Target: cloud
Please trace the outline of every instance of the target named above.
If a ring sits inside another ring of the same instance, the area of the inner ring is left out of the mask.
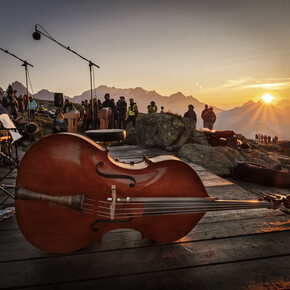
[[[197,82],[195,82],[195,85],[201,89],[202,89],[202,86]]]
[[[263,88],[267,89],[278,90],[290,88],[290,78],[278,78],[266,79],[258,80],[252,77],[245,76],[239,78],[227,80],[224,84],[220,84],[222,85],[216,87],[208,88],[207,91],[233,90],[241,90],[257,88]]]

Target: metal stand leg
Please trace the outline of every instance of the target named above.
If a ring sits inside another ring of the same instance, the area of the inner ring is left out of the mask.
[[[18,151],[16,143],[15,146],[15,157],[14,159],[11,152],[11,156],[14,162],[15,162],[10,168],[9,172],[8,172],[0,179],[0,183],[9,175],[16,169],[18,169],[19,164],[18,155]],[[15,200],[15,199],[14,195],[13,195],[5,189],[12,188],[16,187],[13,185],[7,185],[1,184],[0,186],[0,190],[4,192],[7,196],[5,199],[0,202],[0,206],[4,204],[4,202],[6,202],[8,198],[11,198]]]

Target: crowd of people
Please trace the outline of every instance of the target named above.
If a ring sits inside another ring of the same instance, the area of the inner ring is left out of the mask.
[[[35,111],[39,106],[35,100],[31,96],[29,97],[25,94],[24,96],[20,95],[17,97],[16,95],[17,91],[13,89],[11,85],[9,85],[6,91],[6,95],[1,97],[0,104],[0,114],[7,114],[11,120],[14,124],[19,133],[26,139],[32,141],[34,140],[34,134],[38,129],[37,123],[26,121],[24,117],[24,111],[28,111],[30,115],[29,119],[35,120]]]
[[[265,143],[276,143],[278,141],[278,137],[276,136],[272,137],[269,135],[257,133],[256,135],[255,133],[255,141]]]
[[[109,125],[109,129],[117,128],[120,129],[126,129],[127,125],[131,122],[134,128],[135,128],[136,121],[138,113],[138,107],[133,98],[129,98],[129,104],[128,106],[124,96],[120,96],[119,100],[115,104],[115,99],[111,98],[109,93],[105,93],[104,99],[103,103],[95,98],[93,100],[93,106],[91,99],[89,102],[88,100],[82,101],[80,108],[80,116],[83,121],[82,127],[86,130],[88,130],[91,128],[100,128],[100,120],[98,116],[98,112],[104,108],[111,108],[111,115]],[[65,101],[70,102],[69,99]]]
[[[109,129],[117,128],[126,130],[128,124],[131,123],[135,129],[136,120],[138,115],[138,107],[136,103],[133,98],[129,98],[129,104],[128,106],[124,96],[120,96],[116,104],[114,99],[110,97],[110,93],[105,93],[103,104],[99,99],[94,98],[93,101],[94,105],[92,107],[92,102],[87,100],[82,101],[80,108],[80,118],[83,122],[82,126],[84,130],[88,130],[92,128],[99,129],[100,127],[100,121],[98,116],[98,112],[104,108],[111,108],[111,115],[109,125]],[[213,110],[213,107],[209,107],[205,104],[205,108],[202,112],[201,117],[203,121],[203,127],[212,130],[214,124],[216,120],[216,115]],[[194,106],[190,104],[187,112],[185,112],[184,116],[197,123],[197,116],[194,110]],[[71,100],[65,99],[65,105],[62,111],[63,113],[67,113],[71,110],[77,110],[70,101]],[[151,101],[149,105],[147,106],[148,114],[156,113],[158,112],[158,108],[155,101]],[[164,113],[164,108],[162,105],[160,113]]]
[[[98,114],[103,108],[110,108],[110,119],[108,127],[110,129],[116,128],[121,129],[125,129],[130,122],[135,129],[137,115],[138,117],[138,107],[133,98],[129,98],[129,103],[128,105],[124,96],[120,96],[118,101],[115,104],[115,100],[111,98],[109,93],[106,93],[103,102],[96,98],[93,99],[93,105],[91,100],[82,101],[79,108],[78,105],[74,105],[69,99],[65,99],[63,108],[54,115],[55,119],[53,122],[52,129],[53,133],[63,132],[67,131],[67,123],[64,117],[64,114],[74,111],[80,110],[80,119],[77,121],[82,121],[82,126],[84,130],[95,129],[100,129],[100,120]],[[25,95],[16,96],[17,91],[13,89],[11,85],[9,85],[5,96],[2,97],[1,103],[11,117],[16,123],[20,120],[22,127],[24,119],[23,115],[25,111],[29,111],[29,119],[35,120],[35,111],[42,108],[33,97]],[[212,108],[205,104],[205,109],[201,112],[201,117],[203,121],[203,127],[212,130],[216,120],[216,116]],[[185,112],[184,116],[195,122],[197,121],[197,116],[194,110],[194,106],[190,104],[187,112]],[[147,106],[148,114],[157,113],[158,109],[155,101],[151,101],[151,103]],[[164,108],[162,105],[160,113],[164,113]]]
[[[17,97],[16,95],[17,91],[13,89],[11,85],[9,85],[5,96],[2,97],[1,104],[14,119],[16,119],[20,116],[26,111],[30,111],[30,117],[35,120],[35,111],[39,105],[37,103],[32,97],[25,94],[24,96],[20,95]]]

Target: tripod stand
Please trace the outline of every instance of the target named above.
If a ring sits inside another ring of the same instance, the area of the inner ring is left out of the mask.
[[[19,163],[18,151],[17,144],[17,140],[13,140],[12,134],[11,134],[10,130],[16,130],[14,129],[2,129],[2,130],[7,132],[4,137],[0,137],[1,145],[4,143],[8,152],[7,153],[3,160],[5,165],[5,158],[6,158],[8,162],[10,167],[8,171],[9,172],[6,172],[4,176],[0,178],[0,191],[4,192],[7,196],[0,202],[0,206],[4,204],[9,198],[15,199],[14,195],[11,194],[7,189],[16,187],[13,185],[5,185],[5,184],[1,182],[6,179],[15,169],[18,169]],[[12,144],[14,144],[15,150],[15,156],[14,158],[13,153]]]

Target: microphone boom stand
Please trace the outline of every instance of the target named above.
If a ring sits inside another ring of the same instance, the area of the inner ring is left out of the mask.
[[[22,66],[24,66],[25,70],[26,82],[26,89],[28,101],[28,112],[29,124],[30,122],[30,115],[29,100],[28,81],[28,70],[27,66],[29,65],[29,66],[33,67],[33,65],[13,54],[8,51],[1,48],[0,49],[0,50],[16,58],[22,62],[23,63]],[[0,205],[3,205],[6,200],[10,197],[10,198],[15,199],[15,198],[11,193],[6,190],[4,184],[0,185],[0,190],[4,192],[7,196],[6,199],[2,200],[0,203]],[[10,170],[5,176],[0,179],[0,182],[6,178],[15,168],[18,168],[18,156],[17,145],[15,145],[16,155],[16,165],[12,165],[12,169],[11,167]],[[13,185],[12,188],[14,187]]]
[[[92,125],[94,130],[95,128],[95,124],[94,107],[93,98],[92,79],[92,66],[94,66],[98,68],[100,68],[101,67],[97,65],[91,61],[79,54],[75,51],[69,48],[71,47],[67,46],[66,46],[62,44],[56,40],[50,35],[45,30],[41,25],[37,24],[35,26],[35,31],[32,35],[34,40],[40,40],[41,36],[42,35],[53,41],[62,47],[68,50],[89,63],[90,79],[90,87],[91,97],[92,109],[91,107],[92,113],[92,120],[93,124]],[[38,26],[42,28],[47,34],[37,29]],[[98,110],[98,102],[96,106],[97,112]]]
[[[33,67],[33,65],[11,53],[8,51],[1,48],[0,48],[2,51],[16,58],[22,62],[23,63],[22,66],[24,66],[25,70],[26,82],[26,88],[28,103],[28,118],[30,124],[30,116],[29,99],[28,82],[28,70],[27,66],[29,65],[29,66]]]

